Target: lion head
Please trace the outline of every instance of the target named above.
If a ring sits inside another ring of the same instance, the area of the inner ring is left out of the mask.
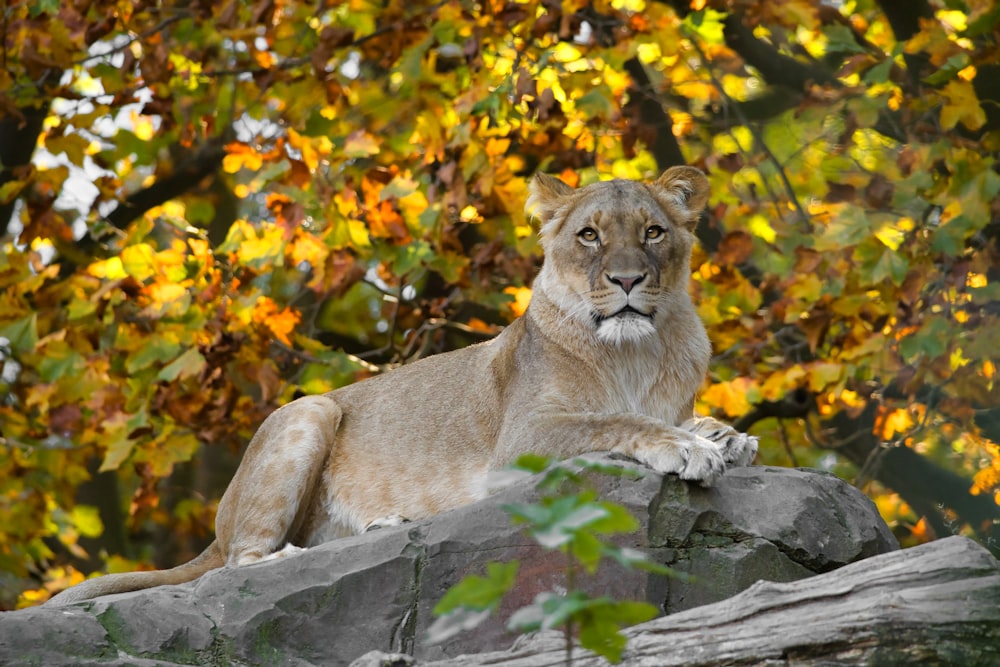
[[[688,288],[690,254],[694,238],[693,230],[710,194],[706,175],[691,166],[669,168],[654,184],[620,179],[598,182],[576,190],[550,175],[537,174],[530,185],[527,209],[541,221],[541,239],[546,258],[535,284],[535,294],[541,292],[568,318],[593,331],[599,340],[614,344],[643,341],[654,334],[679,300],[689,303]]]

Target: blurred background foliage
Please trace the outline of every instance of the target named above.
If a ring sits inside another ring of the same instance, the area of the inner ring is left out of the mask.
[[[266,414],[296,396],[326,391],[423,356],[486,340],[524,309],[541,258],[533,227],[522,211],[527,180],[540,169],[578,185],[606,178],[651,178],[673,164],[694,164],[709,173],[714,193],[699,232],[691,285],[716,353],[698,408],[761,436],[760,463],[828,469],[867,491],[905,545],[962,532],[1000,552],[1000,353],[1000,174],[1000,9],[993,0],[788,0],[777,4],[736,0],[222,0],[33,0],[3,4],[0,84],[0,608],[33,604],[91,572],[171,565],[190,558],[211,538],[215,507],[247,441]],[[426,401],[449,401],[428,385]]]

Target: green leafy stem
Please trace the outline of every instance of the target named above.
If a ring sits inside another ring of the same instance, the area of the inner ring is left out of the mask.
[[[503,509],[543,548],[568,554],[565,591],[550,590],[539,593],[531,604],[514,612],[507,621],[507,629],[519,633],[561,628],[566,640],[566,665],[571,664],[574,639],[583,647],[615,663],[620,661],[627,644],[621,628],[652,619],[658,614],[658,608],[647,602],[617,600],[608,596],[594,597],[576,588],[579,572],[594,573],[602,561],[611,560],[628,569],[637,569],[667,576],[680,576],[674,570],[650,560],[644,552],[615,544],[608,539],[612,535],[634,533],[640,524],[623,506],[599,498],[584,473],[638,477],[643,474],[638,470],[579,459],[568,465],[535,455],[524,455],[513,466],[516,470],[542,475],[536,487],[543,494],[537,503],[504,505]],[[516,584],[520,562],[487,562],[485,576],[468,575],[448,590],[435,607],[434,614],[438,617],[428,630],[428,642],[438,643],[478,626],[498,609],[504,597]]]

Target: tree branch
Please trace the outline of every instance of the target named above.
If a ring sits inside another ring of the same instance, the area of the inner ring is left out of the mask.
[[[23,107],[17,110],[20,116],[8,115],[0,119],[0,187],[16,179],[15,168],[27,166],[30,162],[49,109],[48,98],[45,103],[34,107]],[[17,198],[13,197],[8,203],[0,202],[0,238],[7,233]]]
[[[898,42],[902,43],[908,40],[918,33],[920,29],[919,22],[920,18],[931,19],[935,16],[932,9],[927,0],[877,0],[878,5],[885,16]],[[904,53],[903,58],[909,74],[911,92],[915,93],[919,90],[921,78],[933,72],[928,56],[924,53]]]
[[[208,176],[218,171],[226,154],[224,137],[220,136],[209,140],[194,154],[177,164],[172,174],[158,179],[151,185],[130,195],[105,218],[116,228],[122,229],[149,210],[183,194],[191,189]]]
[[[638,58],[633,57],[625,63],[625,69],[633,81],[632,96],[636,101],[640,123],[655,130],[655,137],[649,148],[657,162],[659,168],[663,170],[671,166],[685,165],[685,159],[672,130],[673,122],[668,112],[664,109],[659,96],[653,90],[651,82],[642,64]]]
[[[808,90],[810,84],[821,84],[839,88],[843,85],[837,78],[824,67],[809,64],[782,54],[769,44],[754,36],[752,30],[743,23],[742,15],[732,12],[723,21],[723,35],[727,45],[742,56],[747,63],[755,68],[768,83],[803,91]]]

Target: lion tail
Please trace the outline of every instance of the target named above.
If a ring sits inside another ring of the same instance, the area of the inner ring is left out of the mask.
[[[213,541],[203,552],[190,561],[170,569],[110,574],[86,580],[77,585],[63,591],[48,600],[45,605],[58,605],[72,603],[111,594],[140,590],[158,586],[184,583],[195,579],[212,570],[222,567],[225,561],[217,541]]]

